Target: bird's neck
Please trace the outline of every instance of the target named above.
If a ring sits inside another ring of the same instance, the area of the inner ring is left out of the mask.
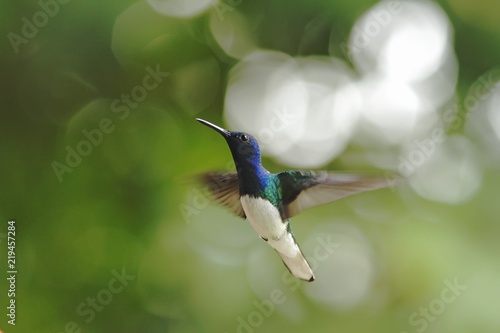
[[[269,183],[271,176],[270,172],[265,169],[261,164],[260,161],[253,163],[236,163],[236,167],[237,169],[240,186],[240,195],[262,196],[262,195]]]

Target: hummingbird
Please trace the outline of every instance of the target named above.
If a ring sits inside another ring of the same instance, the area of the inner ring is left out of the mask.
[[[236,169],[236,173],[220,172],[211,172],[201,175],[201,182],[205,184],[216,202],[226,207],[238,216],[247,220],[260,237],[276,251],[291,274],[300,279],[310,282],[315,280],[314,274],[297,243],[289,220],[293,216],[308,208],[324,204],[358,193],[385,187],[389,185],[388,179],[384,178],[368,177],[360,175],[322,171],[303,171],[289,170],[277,173],[272,173],[265,169],[261,162],[261,155],[259,145],[256,139],[248,133],[230,131],[197,117],[197,121],[211,128],[223,136],[227,143],[232,154]]]

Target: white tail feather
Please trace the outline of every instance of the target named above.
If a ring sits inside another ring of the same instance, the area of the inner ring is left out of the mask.
[[[304,257],[302,253],[299,248],[299,252],[293,257],[289,257],[277,251],[285,265],[288,269],[294,276],[303,280],[311,282],[315,279],[313,271]]]

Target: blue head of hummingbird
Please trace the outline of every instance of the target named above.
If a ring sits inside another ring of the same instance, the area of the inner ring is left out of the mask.
[[[356,193],[389,186],[386,178],[368,177],[354,174],[334,173],[323,171],[301,171],[289,170],[277,173],[271,173],[262,166],[260,149],[257,140],[248,133],[229,131],[202,119],[195,119],[216,131],[224,137],[231,151],[237,172],[231,173],[212,172],[204,174],[201,178],[210,191],[216,201],[229,209],[237,215],[247,220],[261,238],[274,248],[291,274],[303,280],[311,282],[315,279],[313,272],[296,241],[289,221],[291,217],[308,208],[334,201]]]

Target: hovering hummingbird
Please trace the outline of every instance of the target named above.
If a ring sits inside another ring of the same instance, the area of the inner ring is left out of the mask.
[[[308,208],[331,202],[353,194],[384,187],[390,185],[385,178],[371,178],[359,175],[339,173],[331,173],[324,171],[300,171],[290,170],[277,173],[271,173],[262,166],[260,150],[258,143],[254,137],[244,132],[233,132],[229,131],[202,119],[195,118],[201,123],[215,130],[224,137],[232,153],[237,173],[206,173],[201,176],[201,181],[206,185],[216,201],[229,209],[237,215],[248,220],[251,225],[262,239],[275,249],[290,272],[296,277],[309,282],[314,281],[314,274],[296,241],[289,221],[291,217]]]

